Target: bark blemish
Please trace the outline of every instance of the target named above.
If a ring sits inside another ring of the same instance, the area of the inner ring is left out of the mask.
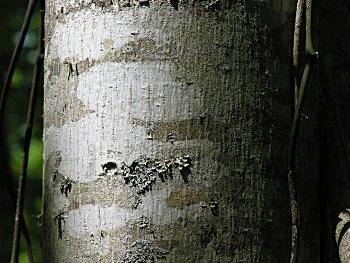
[[[178,6],[179,0],[170,0],[170,4],[172,5],[175,10],[178,10]]]
[[[137,221],[137,225],[139,229],[145,229],[149,227],[150,223],[148,217],[144,216],[141,216],[139,220]]]
[[[147,38],[139,38],[133,41],[131,41],[125,44],[120,50],[116,50],[114,56],[118,55],[118,57],[127,55],[131,56],[131,59],[142,58],[149,56],[155,52],[156,44],[155,40],[154,39],[145,37]]]
[[[149,0],[139,0],[139,5],[141,6],[145,6],[149,7],[150,3],[149,4]]]
[[[63,177],[63,179],[61,181],[60,188],[61,194],[65,194],[66,197],[68,197],[68,193],[70,193],[72,189],[72,185],[76,182],[68,177]]]
[[[60,164],[62,159],[60,155],[60,151],[56,151],[51,153],[50,154],[45,162],[45,176],[51,176],[52,178],[52,182],[54,182],[59,175],[58,168]]]
[[[151,191],[153,186],[156,181],[156,172],[154,164],[154,161],[149,158],[145,156],[141,156],[133,161],[130,166],[127,165],[123,162],[121,166],[122,174],[126,185],[127,184],[131,184],[131,186],[135,188],[137,194],[145,194],[147,191]],[[167,168],[164,172],[168,172]]]
[[[116,175],[117,171],[117,163],[114,161],[109,161],[101,165],[102,168],[105,174],[109,173],[115,175]]]
[[[100,230],[100,237],[103,238],[107,235],[107,232],[103,230]]]
[[[111,39],[107,38],[103,39],[102,43],[101,43],[104,49],[108,49],[112,46],[113,42]]]
[[[132,243],[131,247],[128,248],[125,255],[123,262],[125,263],[144,262],[158,262],[158,260],[165,260],[167,255],[169,254],[169,251],[167,250],[153,245],[152,242],[146,239],[139,239]]]
[[[72,62],[66,60],[62,63],[67,67],[68,71],[68,75],[67,80],[68,80],[73,76],[77,76],[79,75],[78,71],[78,67],[77,64],[73,64]]]
[[[133,209],[137,209],[140,204],[142,204],[142,200],[140,196],[136,195],[135,197],[134,195],[134,202],[132,203],[132,207]]]
[[[203,6],[207,11],[213,9],[217,9],[219,5],[219,0],[200,0],[199,2],[201,6]]]
[[[209,137],[206,133],[206,125],[208,122],[207,116],[203,114],[199,114],[197,118],[180,120],[174,121],[152,121],[151,123],[143,120],[134,118],[131,123],[134,125],[144,126],[146,129],[146,138],[149,140],[165,141],[174,142],[175,138],[178,141],[198,139],[204,139]]]
[[[214,216],[218,216],[219,214],[219,208],[218,201],[211,201],[210,205],[211,211]]]
[[[154,39],[147,37],[139,38],[137,37],[139,33],[132,32],[131,35],[135,37],[135,39],[126,43],[122,46],[120,48],[116,49],[111,45],[108,50],[101,59],[98,59],[98,63],[105,62],[111,62],[109,61],[117,62],[134,61],[132,62],[138,61],[142,62],[154,60],[155,54],[159,54],[158,48]]]
[[[152,220],[143,214],[142,216],[137,219],[132,221],[129,227],[128,235],[132,238],[127,248],[123,258],[122,262],[126,263],[143,262],[157,262],[160,260],[165,260],[169,252],[165,247],[169,244],[163,242],[163,237],[158,235],[156,228],[154,228],[151,222]]]
[[[176,138],[175,132],[171,131],[168,131],[166,140],[173,144]]]
[[[63,235],[63,230],[64,216],[64,212],[60,212],[54,217],[54,221],[57,223],[58,231],[58,235],[59,239],[61,239]]]
[[[200,240],[203,247],[207,247],[209,243],[213,241],[216,237],[217,235],[215,227],[212,225],[209,224],[207,225],[200,226],[201,234],[201,240]]]
[[[84,183],[78,182],[79,185],[73,188],[73,194],[76,194],[80,197],[75,199],[70,200],[70,202],[67,207],[68,210],[73,209],[77,209],[81,206],[86,205],[92,205],[97,204],[102,207],[109,207],[113,205],[116,205],[121,208],[130,209],[135,209],[133,205],[130,200],[132,197],[129,189],[126,191],[121,191],[117,188],[123,183],[121,178],[117,177],[112,173],[105,173],[97,178],[99,179],[90,182]],[[94,195],[88,194],[92,191],[94,191]],[[136,203],[138,199],[132,199]],[[141,204],[141,198],[140,201]]]
[[[205,123],[206,115],[205,114],[201,114],[199,115],[200,125],[204,125]]]
[[[158,178],[163,182],[167,179],[173,177],[173,168],[177,168],[181,174],[182,177],[185,183],[188,183],[188,177],[191,172],[192,161],[190,157],[186,155],[182,157],[176,157],[171,159],[163,160],[159,160],[150,158],[143,155],[138,158],[132,162],[128,167],[123,161],[121,165],[122,175],[126,184],[130,184],[136,191],[136,193],[140,195],[152,190]]]
[[[49,84],[45,90],[45,94],[52,92],[56,96],[46,96],[45,106],[46,117],[44,120],[44,128],[53,125],[58,128],[63,126],[67,122],[75,122],[86,116],[86,115],[94,112],[94,110],[87,108],[77,95],[77,88],[80,74],[88,69],[95,61],[86,60],[77,62],[73,59],[68,58],[62,63],[57,59],[47,60],[47,66],[49,69]],[[70,93],[70,97],[66,95]]]
[[[169,207],[182,208],[192,205],[197,204],[201,202],[205,202],[207,198],[204,192],[202,191],[197,191],[191,190],[187,188],[178,188],[171,192],[166,202]]]

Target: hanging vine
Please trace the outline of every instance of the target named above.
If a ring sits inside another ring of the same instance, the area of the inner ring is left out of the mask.
[[[295,75],[294,79],[295,107],[288,152],[288,183],[290,199],[291,219],[291,234],[292,240],[291,240],[290,263],[298,263],[299,232],[300,228],[297,194],[296,178],[295,171],[296,167],[295,162],[298,132],[299,132],[300,121],[306,93],[312,70],[318,59],[318,54],[313,47],[312,30],[312,0],[305,0],[305,31],[306,35],[305,40],[305,52],[306,60],[300,85],[298,85],[297,72],[299,68],[299,55],[300,35],[300,31],[304,2],[304,0],[298,0],[297,4],[294,34],[293,57],[293,64]]]
[[[33,75],[33,79],[31,91],[29,99],[29,105],[27,113],[27,120],[25,134],[23,144],[23,154],[21,172],[18,185],[17,194],[17,201],[11,184],[8,185],[9,192],[15,206],[15,221],[11,257],[11,263],[18,263],[19,249],[20,233],[23,233],[29,263],[35,262],[34,261],[30,237],[24,218],[23,211],[24,197],[28,162],[29,152],[29,148],[31,139],[36,102],[43,62],[44,47],[43,40],[44,36],[43,32],[44,6],[44,0],[30,0],[28,4],[25,16],[17,43],[16,44],[5,79],[4,85],[0,97],[0,123],[3,127],[7,99],[14,72],[15,71],[20,54],[23,48],[24,40],[27,34],[28,30],[34,11],[36,2],[40,2],[41,18],[41,24],[40,28],[36,62]],[[11,175],[8,170],[4,176],[7,177],[8,182],[11,182]]]

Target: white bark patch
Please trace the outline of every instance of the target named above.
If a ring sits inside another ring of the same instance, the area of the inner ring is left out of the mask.
[[[103,55],[107,51],[103,43],[108,38],[112,43],[117,39],[113,46],[115,48],[120,48],[128,42],[133,40],[135,38],[129,33],[137,31],[136,30],[135,26],[131,25],[125,21],[126,17],[122,15],[117,16],[112,13],[108,13],[99,15],[92,15],[93,11],[87,10],[76,14],[68,14],[66,18],[66,22],[58,24],[52,37],[52,43],[58,43],[58,45],[51,48],[52,56],[57,57],[62,59],[67,58],[73,58],[76,60],[83,60],[87,58],[92,59],[97,59]]]
[[[200,99],[201,93],[200,88],[175,81],[175,77],[176,65],[169,62],[156,62],[140,63],[139,62],[129,63],[104,63],[92,68],[85,74],[80,77],[77,92],[78,98],[83,101],[86,107],[98,111],[98,113],[119,122],[127,121],[132,122],[133,119],[153,121],[160,121],[166,119],[167,121],[188,119],[200,113]],[[109,116],[114,113],[116,116]]]
[[[102,207],[98,205],[83,205],[76,209],[72,210],[65,215],[64,220],[64,232],[76,238],[97,233],[108,233],[111,231],[121,227],[126,226],[132,222],[135,222],[144,216],[150,219],[149,224],[156,226],[170,224],[173,220],[173,218],[180,218],[192,217],[196,214],[200,215],[204,211],[200,204],[192,205],[182,209],[167,207],[163,201],[158,201],[166,198],[159,196],[154,199],[151,195],[146,198],[142,209],[132,210],[119,207],[115,205],[108,207]],[[150,209],[156,207],[157,207],[157,211],[150,216]],[[156,194],[164,195],[164,193],[160,193],[160,191],[156,191]],[[79,217],[79,221],[75,220]]]
[[[128,49],[127,44],[140,39],[152,39],[160,51],[164,46],[163,51],[166,51],[165,45],[169,44],[170,37],[170,33],[175,33],[169,29],[179,28],[184,19],[190,20],[190,15],[187,13],[180,18],[173,10],[172,6],[164,6],[163,10],[167,17],[167,23],[160,23],[156,19],[157,23],[149,23],[153,16],[159,15],[159,9],[152,6],[148,8],[141,8],[134,12],[127,11],[105,12],[98,12],[94,10],[85,9],[78,13],[72,13],[65,16],[63,21],[58,22],[51,36],[49,36],[50,42],[49,46],[50,52],[50,57],[60,58],[62,62],[66,59],[74,57],[74,61],[80,61],[89,58],[89,60],[96,60],[103,57],[108,51]],[[131,50],[123,50],[128,53]]]
[[[100,64],[83,73],[79,77],[77,96],[86,107],[94,111],[76,122],[67,122],[60,128],[49,127],[45,132],[45,139],[46,143],[45,156],[54,151],[60,151],[62,160],[58,171],[71,179],[82,182],[94,180],[97,174],[101,172],[101,165],[111,156],[107,153],[111,151],[117,153],[113,156],[117,163],[125,162],[130,163],[141,155],[151,155],[170,145],[166,138],[162,141],[147,140],[147,127],[138,124],[138,122],[147,123],[166,121],[179,121],[193,118],[200,115],[201,101],[201,91],[199,87],[177,82],[174,77],[175,65],[169,62],[154,62],[142,63],[137,62],[133,63],[108,63]],[[189,143],[188,141],[176,142],[184,145]]]

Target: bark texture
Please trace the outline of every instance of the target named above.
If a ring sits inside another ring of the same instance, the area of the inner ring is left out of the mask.
[[[47,2],[44,131],[44,234],[43,249],[45,262],[281,262],[289,259],[290,225],[286,159],[291,112],[292,91],[290,54],[293,18],[293,5],[292,1],[156,1],[74,1],[52,0]],[[306,238],[303,262],[309,262],[316,246]]]

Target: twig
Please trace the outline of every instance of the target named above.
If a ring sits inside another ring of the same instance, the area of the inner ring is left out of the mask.
[[[299,229],[299,214],[297,198],[297,192],[295,170],[295,159],[297,138],[299,130],[300,120],[306,93],[311,74],[312,69],[317,60],[318,55],[313,46],[312,37],[312,0],[306,0],[306,20],[305,24],[306,28],[306,41],[305,45],[306,61],[298,95],[297,103],[295,108],[290,140],[289,149],[288,166],[289,170],[288,175],[288,182],[290,198],[292,225],[291,232],[292,238],[290,259],[290,263],[294,263],[298,262]]]
[[[20,234],[23,216],[23,209],[25,190],[26,181],[27,173],[27,169],[29,154],[29,150],[31,139],[35,109],[37,96],[41,74],[41,70],[43,65],[44,49],[43,36],[44,38],[43,19],[44,15],[41,11],[41,19],[38,44],[36,61],[34,66],[33,79],[28,109],[27,116],[27,120],[25,133],[23,145],[23,157],[21,170],[21,174],[19,178],[16,208],[15,224],[13,241],[11,259],[11,263],[18,263],[18,259]],[[36,2],[34,0],[30,2]]]

